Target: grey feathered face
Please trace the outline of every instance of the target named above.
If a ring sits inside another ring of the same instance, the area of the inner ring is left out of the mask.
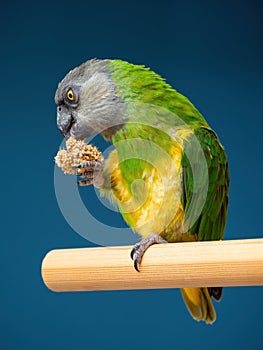
[[[71,136],[77,139],[84,139],[95,133],[101,133],[105,138],[109,138],[120,128],[124,121],[123,118],[124,102],[116,95],[116,87],[111,77],[109,69],[108,60],[90,60],[80,66],[69,72],[59,84],[58,88],[55,95],[55,101],[57,105],[57,125],[62,135],[67,138]]]

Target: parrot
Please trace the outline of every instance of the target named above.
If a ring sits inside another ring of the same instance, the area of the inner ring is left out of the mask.
[[[224,235],[228,212],[228,196],[230,179],[228,161],[224,148],[216,134],[203,116],[188,98],[175,89],[160,75],[144,65],[133,64],[120,59],[100,59],[95,58],[87,61],[68,72],[58,85],[55,95],[55,102],[57,106],[57,127],[65,139],[72,137],[80,141],[100,133],[104,139],[112,143],[114,147],[103,164],[98,162],[84,162],[76,166],[85,170],[85,178],[77,182],[81,186],[93,185],[99,189],[101,196],[105,196],[117,206],[125,222],[143,238],[133,246],[131,257],[135,269],[140,272],[144,253],[153,244],[197,241],[222,240]],[[223,287],[181,288],[181,293],[188,310],[193,319],[211,324],[216,320],[216,313],[212,300],[221,301]]]

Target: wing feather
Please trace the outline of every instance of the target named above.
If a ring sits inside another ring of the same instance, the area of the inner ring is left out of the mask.
[[[189,229],[190,234],[196,234],[199,240],[218,240],[223,238],[227,218],[228,204],[229,174],[228,163],[224,149],[215,133],[211,129],[205,128],[199,128],[195,130],[195,135],[200,143],[205,156],[208,172],[208,186],[202,172],[199,174],[197,170],[200,159],[197,154],[191,157],[191,166],[185,152],[182,158],[183,180],[183,190],[182,201],[184,206],[185,214],[193,215],[200,209],[200,204],[203,200],[204,205],[200,215],[194,224]],[[188,214],[191,202],[191,213]],[[194,181],[197,182],[198,186],[194,185]],[[193,171],[195,174],[195,178],[193,178]],[[205,201],[203,196],[206,196]]]

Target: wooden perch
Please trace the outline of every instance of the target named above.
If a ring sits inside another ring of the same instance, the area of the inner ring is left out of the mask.
[[[53,250],[46,255],[42,264],[42,276],[47,287],[56,292],[68,291],[116,290],[147,289],[217,286],[248,286],[263,285],[263,239],[252,239],[248,240],[214,241],[163,244],[155,245],[148,249],[143,258],[139,273],[134,269],[130,254],[132,247],[128,246]]]

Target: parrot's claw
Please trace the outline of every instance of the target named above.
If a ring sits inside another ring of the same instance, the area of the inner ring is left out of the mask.
[[[139,266],[142,260],[144,254],[149,247],[154,244],[163,243],[167,243],[167,241],[157,234],[151,233],[146,238],[135,244],[130,254],[131,258],[134,262],[134,266],[135,270],[139,272]]]
[[[103,169],[103,165],[101,162],[91,161],[86,161],[88,162],[83,162],[71,168],[76,169],[75,175],[80,177],[84,179],[83,180],[77,181],[76,184],[80,186],[87,186],[92,184],[96,187],[98,188],[102,188],[104,184]]]
[[[137,272],[140,272],[139,267],[140,262],[136,259],[134,261],[134,267]]]
[[[138,253],[136,251],[135,247],[134,247],[131,252],[130,255],[134,262],[134,267],[137,272],[139,272],[139,265],[141,262],[142,256],[140,257]]]

